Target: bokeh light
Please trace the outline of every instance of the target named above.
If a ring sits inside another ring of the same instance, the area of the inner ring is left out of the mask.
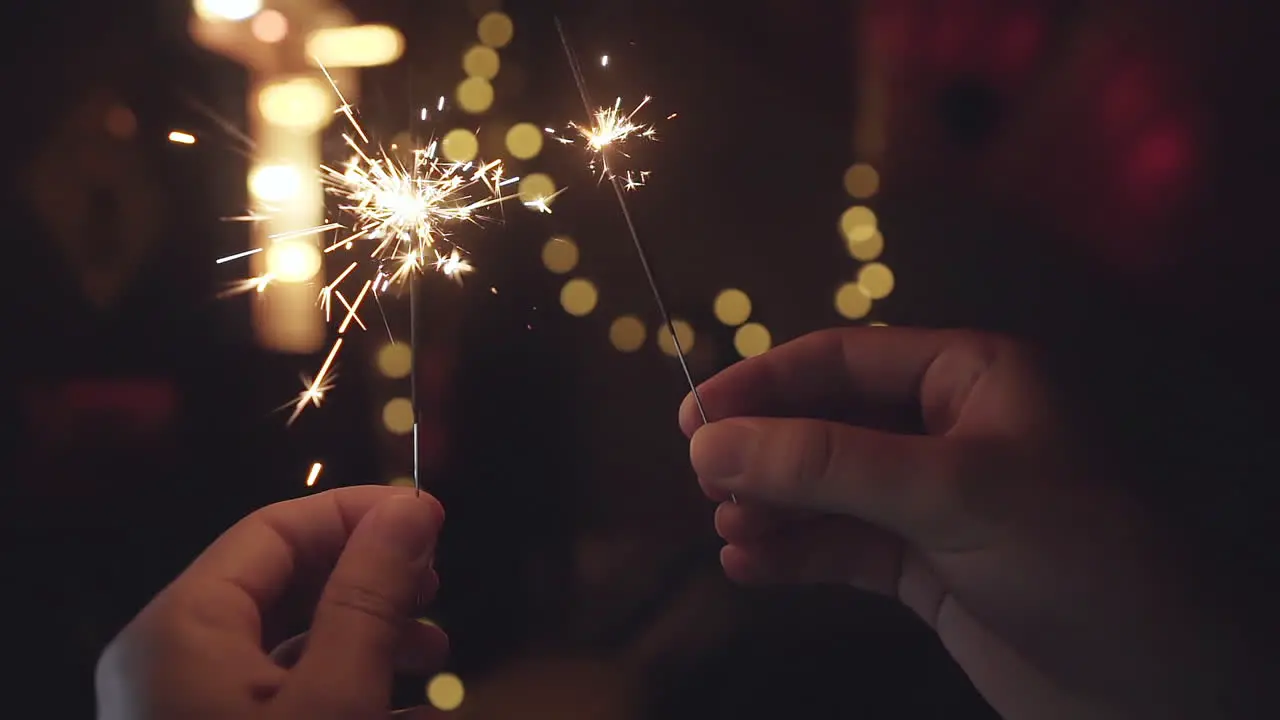
[[[307,38],[305,45],[307,56],[316,64],[331,68],[342,67],[375,67],[389,64],[399,59],[404,52],[405,42],[403,34],[396,28],[386,25],[361,25],[323,28],[312,32]]]
[[[201,19],[217,21],[240,21],[245,20],[259,13],[263,7],[263,0],[194,0],[193,7],[195,12]]]
[[[849,253],[853,258],[863,262],[873,261],[880,256],[884,248],[884,239],[881,231],[877,230],[868,237],[857,242],[846,237],[846,246]]]
[[[397,435],[406,435],[412,432],[414,421],[414,410],[411,399],[400,397],[389,401],[384,405],[382,413],[382,420],[385,428],[390,432]]]
[[[414,479],[408,476],[399,476],[390,480],[387,484],[394,487],[404,487],[411,488],[415,486]]]
[[[299,77],[267,84],[258,92],[257,101],[258,108],[264,119],[275,125],[303,131],[313,131],[324,127],[333,116],[332,92],[325,83],[315,78]]]
[[[686,354],[692,351],[696,341],[696,335],[692,327],[687,321],[680,319],[673,319],[672,324],[673,325],[681,347]],[[665,324],[660,324],[656,329],[657,342],[660,349],[663,353],[672,357],[677,356],[676,346],[673,342],[670,331]]]
[[[477,36],[483,45],[496,49],[504,47],[510,43],[514,36],[514,23],[509,16],[501,12],[490,12],[483,16],[477,24]]]
[[[523,122],[514,125],[507,131],[505,140],[507,149],[511,156],[517,159],[526,160],[536,157],[540,152],[543,146],[543,139],[544,131],[531,123]]]
[[[877,219],[874,212],[870,208],[863,206],[855,206],[846,210],[841,216],[839,226],[842,236],[849,242],[863,242],[872,236],[877,229]]]
[[[867,199],[872,197],[878,192],[880,181],[879,173],[870,164],[861,163],[851,166],[846,172],[843,179],[844,189],[852,197],[858,199]]]
[[[619,351],[629,353],[639,350],[644,344],[647,333],[645,325],[638,317],[631,315],[625,315],[617,318],[611,324],[609,331],[609,338],[612,345]]]
[[[259,13],[251,22],[250,29],[254,37],[261,42],[268,44],[274,44],[283,40],[287,37],[289,29],[287,18],[279,10],[269,9]]]
[[[518,186],[518,193],[520,201],[527,204],[543,202],[550,205],[557,189],[554,181],[550,176],[543,173],[532,173],[522,178]]]
[[[294,240],[277,240],[268,247],[265,254],[266,271],[276,281],[283,283],[301,283],[309,281],[318,274],[323,264],[323,252],[308,240],[296,239]]]
[[[746,322],[750,316],[752,305],[750,298],[745,292],[737,289],[727,289],[722,291],[716,296],[713,306],[714,314],[719,321],[727,326],[736,327]]]
[[[598,302],[598,291],[594,283],[584,278],[574,278],[565,283],[561,290],[560,297],[561,305],[567,313],[576,317],[583,317],[591,313],[595,308]]]
[[[256,198],[269,203],[284,202],[299,195],[303,186],[302,175],[296,167],[289,165],[268,164],[260,166],[251,171],[248,181],[249,192]]]
[[[440,150],[446,161],[462,163],[470,162],[477,157],[479,146],[478,140],[473,132],[464,128],[457,128],[449,131],[442,139]]]
[[[893,292],[895,281],[893,273],[886,265],[879,263],[870,263],[859,269],[857,277],[857,285],[873,300],[879,300],[887,297]]]
[[[468,77],[458,84],[455,95],[457,104],[462,110],[471,114],[480,114],[490,110],[494,100],[494,89],[489,81],[481,77]]]
[[[763,325],[758,323],[748,323],[738,328],[734,337],[734,346],[739,355],[745,358],[756,356],[768,351],[772,346],[771,332]]]
[[[491,48],[483,45],[476,45],[467,50],[463,55],[462,66],[465,73],[472,77],[478,77],[490,80],[494,79],[500,71],[501,63],[498,52]]]
[[[386,377],[396,379],[407,378],[412,369],[412,351],[407,343],[390,342],[383,345],[379,350],[376,357],[376,362],[379,372]]]
[[[866,317],[872,307],[872,300],[866,292],[855,282],[843,284],[837,291],[834,299],[836,311],[843,317],[850,320],[858,320]]]
[[[446,712],[455,710],[462,705],[465,695],[465,688],[463,682],[457,675],[450,673],[440,673],[433,677],[426,686],[426,693],[427,699],[433,707]]]
[[[542,248],[541,257],[544,266],[553,273],[562,274],[568,273],[577,266],[579,259],[579,251],[575,242],[568,237],[558,236],[547,241]]]

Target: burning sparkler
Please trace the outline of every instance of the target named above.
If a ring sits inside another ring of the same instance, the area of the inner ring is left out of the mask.
[[[630,112],[624,112],[621,98],[615,101],[614,106],[594,109],[580,65],[562,23],[556,18],[556,25],[560,40],[587,115],[594,121],[588,125],[568,124],[591,154],[590,169],[601,171],[601,180],[607,179],[612,187],[630,236],[666,329],[670,333],[677,358],[696,404],[703,424],[709,422],[699,392],[688,365],[687,359],[672,318],[668,310],[624,196],[624,191],[642,185],[649,173],[630,171],[620,175],[610,166],[610,152],[630,158],[621,148],[628,139],[656,139],[656,132],[652,125],[637,122],[634,116],[652,100],[647,96]],[[562,142],[573,143],[575,139],[555,137]],[[601,59],[601,66],[608,66],[608,55]]]
[[[311,228],[271,236],[272,241],[332,233],[334,239],[324,250],[324,254],[356,253],[337,277],[319,290],[318,300],[328,322],[337,321],[337,336],[315,377],[303,377],[303,389],[287,407],[292,406],[291,423],[309,406],[320,407],[336,376],[337,357],[352,326],[368,329],[359,312],[371,297],[375,304],[394,285],[409,285],[412,322],[416,325],[414,289],[417,276],[431,269],[456,280],[472,269],[465,252],[451,237],[456,226],[483,221],[485,209],[512,198],[502,190],[520,178],[505,178],[502,162],[452,162],[438,157],[439,145],[436,141],[413,151],[407,163],[374,147],[333,78],[324,71],[340,103],[336,112],[345,116],[349,129],[342,137],[353,155],[343,167],[321,166],[318,170],[326,192],[338,198],[337,207],[344,222],[330,222]],[[227,293],[263,292],[278,279],[268,274],[237,282]],[[255,255],[261,248],[218,259],[223,263]],[[258,213],[229,219],[252,222],[266,219]],[[411,330],[411,346],[416,353],[416,333]]]

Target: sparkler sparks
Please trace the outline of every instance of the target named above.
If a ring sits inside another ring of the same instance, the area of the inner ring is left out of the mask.
[[[336,113],[344,115],[349,129],[342,137],[353,155],[342,167],[322,166],[317,170],[327,193],[335,197],[342,222],[327,222],[315,227],[270,236],[272,243],[309,236],[333,234],[324,254],[356,253],[340,274],[319,290],[318,301],[328,322],[338,319],[337,336],[315,377],[302,377],[304,389],[286,407],[292,406],[291,423],[309,406],[319,407],[334,384],[338,356],[350,328],[368,329],[359,312],[371,296],[375,302],[394,285],[414,284],[416,276],[430,269],[457,280],[474,268],[451,236],[457,226],[484,221],[486,209],[512,198],[503,189],[520,178],[505,178],[502,162],[452,162],[438,157],[438,141],[405,154],[405,162],[375,147],[332,77],[324,71],[340,103]],[[225,294],[249,292],[264,293],[278,278],[268,273],[235,283]],[[219,264],[255,255],[261,248],[218,259]],[[253,223],[266,219],[262,214],[253,213],[234,219]]]
[[[546,129],[555,140],[564,144],[582,143],[592,156],[588,166],[593,170],[600,170],[602,179],[621,178],[624,189],[631,190],[644,185],[650,172],[639,170],[624,170],[621,175],[616,175],[609,165],[609,152],[631,159],[630,155],[623,149],[628,140],[657,140],[657,131],[653,124],[637,122],[635,118],[653,99],[646,95],[630,112],[623,110],[622,98],[618,97],[612,107],[601,107],[591,113],[592,122],[585,125],[571,122],[567,126],[573,133],[568,137],[557,134],[554,130]],[[667,119],[673,119],[677,115],[671,114]]]

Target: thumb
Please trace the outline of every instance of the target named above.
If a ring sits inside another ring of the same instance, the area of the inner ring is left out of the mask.
[[[443,513],[436,501],[428,496],[398,495],[374,507],[356,526],[324,589],[315,614],[308,645],[290,680],[295,701],[314,713],[312,717],[333,715],[373,716],[389,707],[394,658],[400,637],[415,608],[417,594],[429,567]]]

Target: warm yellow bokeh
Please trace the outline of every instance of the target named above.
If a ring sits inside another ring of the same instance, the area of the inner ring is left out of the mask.
[[[875,213],[869,208],[865,206],[854,206],[846,210],[841,216],[839,223],[841,235],[850,243],[865,241],[876,232],[878,223]]]
[[[880,300],[889,296],[894,289],[895,281],[892,271],[885,265],[881,263],[870,263],[860,269],[857,276],[857,284],[872,300]]]
[[[402,476],[391,479],[387,484],[394,487],[406,487],[411,488],[415,486],[413,478],[406,476]]]
[[[387,402],[382,411],[383,426],[390,432],[397,435],[406,435],[412,432],[415,418],[413,405],[410,399],[401,397],[393,399]]]
[[[880,181],[879,173],[870,164],[860,163],[852,166],[845,173],[843,183],[847,193],[852,197],[858,199],[869,199],[878,192]]]
[[[846,319],[855,320],[865,318],[872,308],[872,300],[864,290],[856,283],[846,283],[837,290],[834,300],[837,312]]]
[[[248,180],[249,191],[255,198],[270,203],[279,203],[292,199],[301,193],[303,185],[302,175],[296,166],[288,165],[278,165],[273,164],[256,167],[250,174]]]
[[[884,238],[880,231],[876,230],[867,238],[857,241],[846,238],[847,250],[853,258],[863,262],[867,262],[877,259],[884,250]]]
[[[696,340],[696,336],[692,327],[688,322],[680,319],[673,319],[673,324],[681,348],[686,354],[691,352]],[[664,324],[660,324],[656,330],[658,346],[663,353],[673,357],[677,356],[677,351],[672,339],[670,329]]]
[[[617,350],[628,353],[637,351],[642,347],[646,339],[647,331],[644,324],[637,316],[625,315],[615,319],[611,325],[609,331],[610,342]]]
[[[575,242],[567,237],[553,237],[544,244],[541,254],[541,258],[545,267],[552,272],[559,274],[568,273],[577,266],[579,259],[579,251]]]
[[[720,322],[728,326],[735,327],[743,324],[749,319],[752,309],[752,304],[748,295],[743,291],[736,289],[727,289],[722,291],[716,296],[713,306],[714,314]]]
[[[277,240],[267,248],[265,262],[267,274],[275,281],[283,283],[303,283],[312,280],[321,270],[323,263],[323,254],[319,247],[305,239]]]
[[[491,48],[502,48],[510,43],[514,35],[514,23],[509,16],[501,12],[490,12],[482,17],[477,24],[477,35],[482,44]]]
[[[768,351],[772,346],[771,332],[763,325],[758,323],[749,323],[739,327],[734,336],[734,346],[740,356],[747,358],[756,356]]]
[[[507,131],[505,140],[507,149],[511,156],[517,159],[525,160],[534,158],[539,154],[543,146],[543,130],[531,123],[523,122],[514,125]]]
[[[576,317],[583,317],[591,313],[595,308],[598,302],[598,291],[595,285],[589,280],[582,278],[574,278],[565,283],[561,290],[560,297],[561,305],[567,313]]]
[[[334,105],[332,91],[324,81],[313,77],[299,77],[266,84],[260,89],[257,96],[258,109],[264,119],[273,125],[304,131],[314,131],[326,126],[333,117]]]
[[[462,66],[466,75],[470,77],[478,77],[488,80],[492,80],[498,75],[501,65],[500,57],[497,51],[483,45],[476,45],[467,50],[463,55]]]
[[[446,712],[455,710],[462,704],[465,696],[465,688],[460,678],[452,673],[442,673],[433,677],[426,686],[426,695],[427,699],[433,707]]]
[[[405,45],[404,35],[397,28],[386,25],[361,25],[324,28],[311,32],[306,41],[306,57],[312,64],[328,68],[375,67],[393,63],[402,56]]]
[[[408,377],[412,369],[412,351],[407,343],[390,342],[383,345],[379,350],[376,357],[376,362],[379,372],[386,377],[396,379]]]
[[[481,77],[468,77],[458,84],[455,95],[456,102],[461,109],[471,114],[480,114],[490,110],[494,101],[494,89],[489,81]]]
[[[462,128],[456,128],[448,132],[441,141],[440,151],[444,158],[451,162],[463,163],[473,161],[478,154],[479,144],[476,135],[469,130]]]
[[[194,0],[193,9],[197,16],[208,21],[230,21],[234,22],[245,20],[259,13],[263,7],[263,0]]]
[[[518,196],[522,203],[529,204],[543,203],[550,205],[557,189],[554,181],[550,176],[543,173],[533,173],[521,178],[518,187]]]

